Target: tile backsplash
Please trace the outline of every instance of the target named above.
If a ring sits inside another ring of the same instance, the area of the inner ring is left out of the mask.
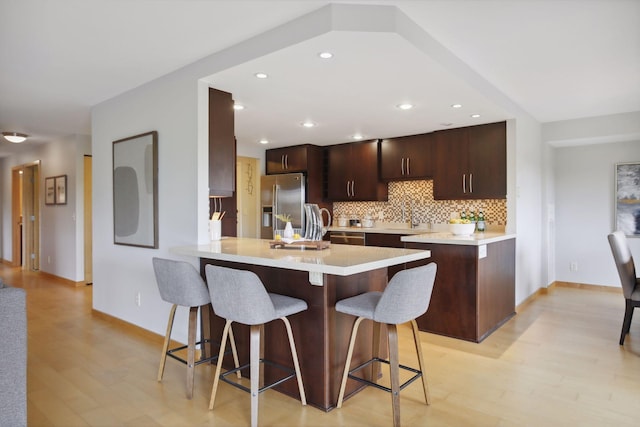
[[[335,222],[340,215],[344,214],[348,217],[353,216],[361,218],[369,213],[375,221],[396,222],[408,222],[411,210],[413,210],[414,219],[421,223],[431,222],[436,223],[443,223],[448,221],[452,212],[459,212],[463,210],[478,212],[482,208],[487,223],[493,225],[506,225],[506,199],[460,200],[433,200],[433,180],[420,180],[418,181],[408,181],[390,182],[388,189],[388,202],[333,202],[333,217]],[[404,221],[403,218],[403,203],[404,205]]]

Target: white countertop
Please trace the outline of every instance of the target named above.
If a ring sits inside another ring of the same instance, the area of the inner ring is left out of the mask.
[[[409,249],[356,246],[336,244],[331,244],[329,248],[321,250],[298,248],[269,248],[269,240],[245,238],[223,237],[222,241],[216,241],[203,245],[184,246],[171,248],[170,252],[177,254],[202,258],[234,262],[296,270],[345,276],[413,261],[430,258],[430,251]]]
[[[516,238],[516,234],[509,234],[502,232],[492,232],[474,233],[469,236],[456,236],[449,232],[438,232],[434,233],[430,233],[402,236],[400,240],[404,242],[419,243],[446,244],[463,245],[473,245],[478,246],[515,238]]]

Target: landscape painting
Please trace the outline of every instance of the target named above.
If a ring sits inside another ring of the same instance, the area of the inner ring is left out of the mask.
[[[640,163],[617,163],[615,173],[616,192],[615,211],[615,225],[616,229],[624,232],[627,237],[640,237]]]

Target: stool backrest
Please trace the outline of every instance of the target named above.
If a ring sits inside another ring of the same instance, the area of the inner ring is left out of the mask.
[[[272,301],[258,276],[254,272],[211,265],[206,265],[205,271],[213,308],[216,315],[229,320],[249,325],[256,325],[266,323],[277,318],[276,311]]]
[[[608,235],[608,239],[620,278],[624,296],[626,299],[630,299],[637,283],[634,261],[624,234],[622,231],[616,231]]]
[[[191,307],[195,307],[205,305],[210,302],[210,297],[206,284],[195,267],[187,262],[166,259],[154,257],[152,261],[157,284],[160,292],[161,297],[164,301],[182,306]]]
[[[385,289],[375,309],[373,320],[378,322],[392,324],[401,324],[417,318],[427,311],[430,301],[435,279],[437,268],[435,262],[430,264],[401,271],[395,274]]]

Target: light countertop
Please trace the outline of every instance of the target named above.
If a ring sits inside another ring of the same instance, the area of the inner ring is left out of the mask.
[[[397,223],[376,223],[375,227],[342,227],[332,226],[328,228],[329,231],[336,232],[344,231],[349,232],[391,234],[397,234],[402,235],[401,241],[415,243],[453,244],[460,245],[482,245],[515,238],[516,234],[505,233],[503,227],[499,226],[491,226],[488,231],[480,233],[475,233],[470,236],[456,236],[449,232],[447,224],[434,224],[431,229],[424,224],[412,229],[409,224]]]
[[[415,243],[449,244],[460,245],[471,245],[478,246],[516,238],[516,234],[510,234],[502,232],[490,232],[474,233],[469,236],[456,236],[449,232],[437,232],[433,233],[419,234],[403,236],[400,241]]]
[[[430,251],[409,249],[356,246],[336,244],[331,244],[329,248],[321,250],[298,248],[269,248],[269,240],[261,239],[223,237],[222,240],[203,245],[184,246],[171,248],[171,252],[176,254],[203,258],[296,270],[345,276],[413,261],[430,258]]]

